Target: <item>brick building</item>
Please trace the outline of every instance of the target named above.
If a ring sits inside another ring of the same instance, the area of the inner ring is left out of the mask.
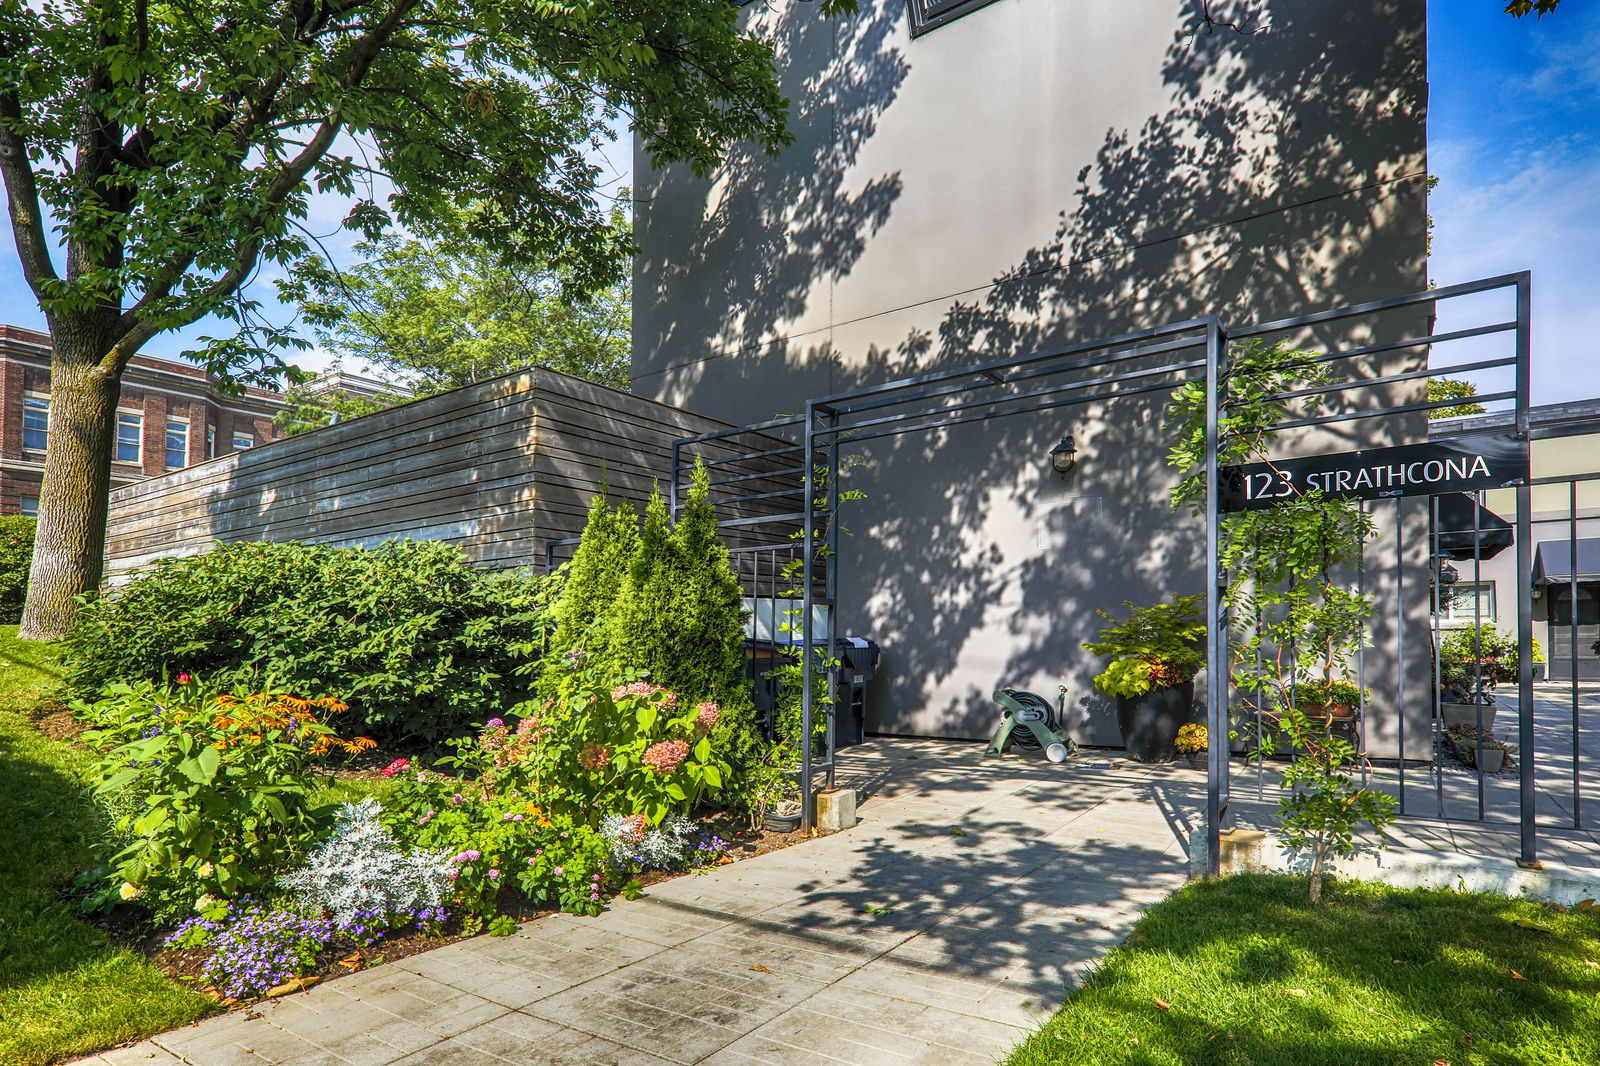
[[[242,397],[219,395],[205,371],[191,364],[135,355],[123,378],[113,449],[112,486],[117,487],[274,440],[273,416],[285,407],[278,393],[250,387]],[[46,333],[0,324],[0,514],[36,513],[50,418],[50,338]]]

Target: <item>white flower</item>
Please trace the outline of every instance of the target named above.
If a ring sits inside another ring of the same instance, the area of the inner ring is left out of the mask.
[[[119,895],[123,900],[130,901],[139,898],[143,891],[136,885],[131,882],[124,882],[119,891]]]
[[[197,899],[194,908],[195,912],[202,912],[220,902],[218,898],[207,892]]]
[[[201,865],[198,870],[198,875],[206,879],[214,875],[215,869],[214,864],[207,862]]]

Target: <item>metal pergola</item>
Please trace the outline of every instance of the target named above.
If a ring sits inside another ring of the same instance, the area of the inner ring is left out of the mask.
[[[1223,597],[1226,577],[1219,564],[1219,469],[1217,460],[1229,344],[1255,338],[1301,338],[1341,323],[1430,308],[1442,301],[1514,289],[1516,310],[1513,318],[1435,334],[1431,315],[1426,328],[1393,341],[1332,348],[1324,344],[1314,362],[1349,361],[1355,365],[1379,355],[1420,350],[1425,361],[1432,346],[1507,333],[1515,334],[1514,354],[1458,364],[1348,380],[1287,395],[1376,396],[1378,403],[1284,422],[1274,428],[1287,430],[1424,412],[1461,402],[1449,399],[1398,404],[1383,402],[1385,388],[1450,373],[1514,368],[1515,387],[1475,397],[1480,403],[1513,402],[1516,432],[1525,440],[1528,428],[1529,274],[1524,272],[1231,329],[1214,315],[966,367],[923,374],[806,400],[805,413],[679,440],[673,446],[670,490],[674,511],[688,457],[698,445],[753,433],[786,436],[782,443],[736,456],[705,460],[707,468],[752,459],[784,463],[767,471],[712,478],[712,485],[737,494],[739,484],[760,478],[799,477],[799,487],[730,497],[718,503],[793,500],[793,505],[775,513],[730,520],[724,527],[753,529],[788,523],[799,526],[798,549],[802,563],[799,644],[803,661],[802,736],[811,737],[816,719],[815,682],[823,671],[833,692],[836,666],[816,634],[816,608],[829,609],[829,645],[838,634],[839,462],[841,448],[893,436],[1173,390],[1188,381],[1204,381],[1206,396],[1206,592],[1208,628],[1206,704],[1210,737],[1206,820],[1207,850],[1212,873],[1217,870],[1219,843],[1231,801],[1229,770],[1229,632]],[[1522,862],[1535,863],[1530,651],[1531,621],[1528,485],[1518,485],[1518,629],[1522,658]],[[828,707],[826,759],[814,759],[810,744],[802,744],[803,825],[815,824],[815,774],[825,770],[830,788],[834,777],[834,721]]]

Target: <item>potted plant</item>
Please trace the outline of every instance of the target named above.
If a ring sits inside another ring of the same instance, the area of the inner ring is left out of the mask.
[[[1472,725],[1461,724],[1448,726],[1444,735],[1459,759],[1487,773],[1498,772],[1504,768],[1512,748],[1510,744],[1493,736],[1487,729],[1481,730]]]
[[[1439,652],[1440,676],[1440,714],[1446,728],[1457,725],[1493,727],[1495,698],[1492,691],[1497,684],[1516,682],[1519,659],[1517,642],[1488,623],[1453,631],[1441,641]]]
[[[752,828],[760,827],[770,832],[791,832],[799,828],[802,814],[798,785],[799,755],[794,745],[780,741],[768,747],[757,761],[747,768],[745,784]]]
[[[1209,742],[1208,727],[1204,724],[1191,722],[1180,726],[1175,739],[1175,747],[1178,753],[1187,757],[1188,764],[1195,769],[1205,769]]]
[[[1176,739],[1180,727],[1191,720],[1194,706],[1193,679],[1205,660],[1200,648],[1206,632],[1199,596],[1178,596],[1171,602],[1142,608],[1125,601],[1132,614],[1119,621],[1103,610],[1095,612],[1111,623],[1100,630],[1098,638],[1083,645],[1087,650],[1112,660],[1093,680],[1098,690],[1117,699],[1117,714],[1125,749],[1131,758],[1147,762],[1170,760],[1176,754]]]

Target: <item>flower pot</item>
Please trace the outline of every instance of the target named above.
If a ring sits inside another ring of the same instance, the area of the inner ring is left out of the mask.
[[[1486,773],[1494,773],[1503,770],[1508,752],[1501,748],[1475,747],[1471,749],[1473,764],[1480,770]]]
[[[794,813],[793,815],[769,813],[763,816],[762,827],[766,832],[783,833],[793,832],[799,829],[801,821],[801,813]]]
[[[1547,678],[1547,664],[1543,663],[1533,663],[1531,666],[1533,682],[1537,683],[1544,682]]]
[[[1198,752],[1183,756],[1187,761],[1188,766],[1192,769],[1204,771],[1208,769],[1208,756],[1206,752]]]
[[[1443,724],[1447,728],[1453,725],[1464,725],[1476,727],[1480,725],[1479,712],[1481,712],[1481,726],[1486,732],[1493,729],[1496,706],[1492,704],[1440,703],[1440,712]]]
[[[1118,697],[1117,714],[1125,749],[1129,757],[1142,762],[1170,761],[1176,754],[1175,742],[1178,730],[1191,719],[1194,705],[1194,685],[1192,679],[1186,683],[1155,689],[1139,698]]]

